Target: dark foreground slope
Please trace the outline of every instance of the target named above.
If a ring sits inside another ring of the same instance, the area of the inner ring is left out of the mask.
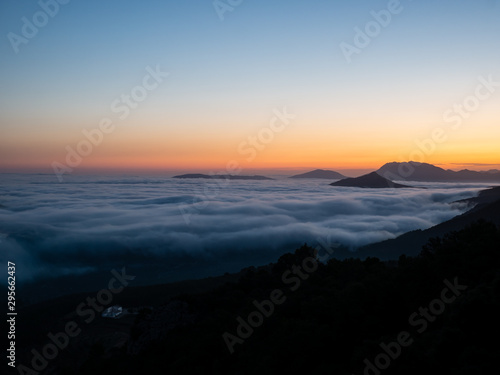
[[[406,233],[394,239],[386,240],[378,243],[367,245],[357,250],[356,255],[362,258],[368,256],[376,256],[383,260],[396,259],[402,254],[411,255],[417,255],[420,251],[423,245],[427,243],[432,237],[439,237],[451,231],[455,231],[461,229],[474,222],[482,219],[490,221],[500,226],[500,187],[481,191],[478,197],[462,201],[471,205],[472,207],[469,211],[452,219],[425,230],[417,230]]]
[[[475,208],[476,210],[481,208],[488,204],[492,203],[500,199],[500,186],[499,186],[481,191],[477,197],[457,201],[457,203],[466,203]]]
[[[430,242],[418,258],[401,257],[397,263],[384,263],[375,258],[338,260],[332,259],[325,264],[314,262],[315,250],[304,245],[294,253],[282,256],[277,263],[257,269],[247,269],[238,281],[201,294],[184,295],[142,311],[127,327],[126,321],[99,321],[99,330],[92,334],[92,324],[78,337],[51,365],[51,373],[84,375],[89,374],[194,374],[377,374],[373,367],[377,363],[387,367],[380,374],[479,374],[496,373],[500,342],[495,339],[500,333],[500,230],[493,224],[481,221],[441,239]],[[391,344],[399,338],[408,346]],[[393,359],[385,355],[383,347],[392,352]]]

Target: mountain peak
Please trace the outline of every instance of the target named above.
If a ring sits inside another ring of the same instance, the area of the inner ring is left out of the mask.
[[[315,170],[301,174],[292,176],[289,178],[294,178],[298,179],[302,178],[304,179],[308,178],[329,179],[329,180],[342,179],[347,177],[337,172],[329,170],[317,169]]]
[[[371,172],[371,173],[355,178],[348,178],[338,181],[329,185],[333,186],[354,187],[365,188],[411,188],[411,186],[404,185],[395,183],[389,179],[385,178],[376,172]]]
[[[400,181],[415,181],[438,182],[500,182],[500,172],[493,172],[489,173],[467,170],[458,171],[448,170],[426,163],[422,163],[411,161],[409,162],[393,162],[383,165],[377,172],[388,179]]]

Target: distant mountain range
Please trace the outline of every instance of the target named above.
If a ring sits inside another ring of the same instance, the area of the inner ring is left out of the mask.
[[[432,238],[441,237],[450,232],[460,230],[473,223],[481,219],[493,222],[500,227],[500,187],[490,189],[481,191],[478,197],[461,201],[475,206],[464,214],[455,217],[447,221],[425,230],[417,230],[408,232],[396,238],[372,244],[359,248],[357,252],[350,254],[362,258],[367,256],[376,257],[384,260],[393,259],[398,259],[399,255],[415,256],[419,254],[425,244]]]
[[[404,185],[395,183],[392,181],[379,175],[377,172],[373,172],[356,178],[348,178],[329,184],[332,186],[348,187],[371,188],[411,188],[411,186]]]
[[[390,187],[397,188],[410,187],[400,184],[394,183],[393,181],[445,182],[467,182],[500,183],[500,172],[497,168],[486,171],[478,171],[464,170],[456,171],[445,169],[426,163],[411,162],[392,162],[384,165],[373,173],[355,178],[348,178],[337,171],[318,169],[289,177],[293,179],[318,179],[341,180],[331,185],[336,186],[347,186],[373,188],[379,188]],[[218,175],[196,174],[185,174],[172,177],[182,179],[218,179],[241,180],[273,180],[273,178],[259,175],[250,176],[240,175]]]
[[[196,174],[186,174],[182,175],[175,176],[172,178],[183,179],[215,179],[238,180],[274,180],[268,177],[256,175],[252,176],[238,175],[216,175]]]
[[[330,180],[341,179],[345,178],[347,177],[335,171],[327,170],[317,169],[312,171],[305,173],[292,176],[289,178],[302,179],[310,179],[314,178],[319,179],[332,179]]]
[[[411,161],[402,163],[394,162],[385,164],[377,172],[382,176],[391,180],[406,181],[444,182],[500,182],[500,170],[478,171],[464,170],[458,171],[446,170],[427,163],[420,163]]]

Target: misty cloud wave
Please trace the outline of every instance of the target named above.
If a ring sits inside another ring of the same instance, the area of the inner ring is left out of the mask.
[[[425,189],[390,189],[372,190],[329,186],[327,181],[312,180],[232,181],[221,187],[216,182],[208,181],[136,177],[71,177],[63,184],[53,183],[53,176],[4,175],[0,190],[0,254],[3,262],[17,260],[25,280],[69,274],[84,274],[120,261],[138,264],[161,261],[171,265],[245,258],[251,265],[253,260],[275,260],[281,253],[292,250],[305,242],[315,244],[320,239],[330,239],[354,248],[373,242],[395,237],[410,230],[424,229],[449,219],[464,211],[465,207],[449,203],[473,196],[484,186],[465,184],[434,184]]]

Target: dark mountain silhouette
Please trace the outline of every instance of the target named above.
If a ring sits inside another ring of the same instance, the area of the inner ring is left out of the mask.
[[[360,257],[375,256],[381,259],[396,259],[403,254],[411,256],[417,255],[425,244],[432,238],[440,237],[450,232],[460,230],[473,223],[479,220],[486,220],[500,226],[500,188],[484,190],[479,196],[468,201],[472,204],[477,203],[475,207],[465,213],[443,223],[437,225],[426,230],[419,230],[408,232],[394,239],[387,240],[359,248],[355,254]]]
[[[252,176],[236,175],[217,175],[195,174],[184,174],[186,175],[181,175],[175,176],[172,178],[183,179],[215,179],[238,180],[272,180],[274,179],[268,177],[256,175]]]
[[[471,206],[476,210],[483,207],[486,204],[492,203],[496,201],[496,200],[500,200],[500,187],[496,187],[485,190],[482,190],[477,197],[460,200],[453,203],[465,203]]]
[[[328,179],[332,180],[339,179],[343,179],[347,177],[335,171],[327,170],[317,169],[312,171],[305,173],[292,176],[289,178],[304,179],[312,178],[323,179]]]
[[[404,185],[395,183],[390,180],[383,177],[376,172],[374,172],[355,178],[348,178],[329,184],[332,186],[353,187],[366,188],[411,188],[411,186]]]
[[[448,170],[429,164],[410,161],[410,162],[399,163],[395,162],[385,164],[377,172],[386,178],[399,181],[403,180],[410,181],[445,182],[500,182],[500,172],[496,170],[484,171],[475,171],[467,170],[456,171]]]

